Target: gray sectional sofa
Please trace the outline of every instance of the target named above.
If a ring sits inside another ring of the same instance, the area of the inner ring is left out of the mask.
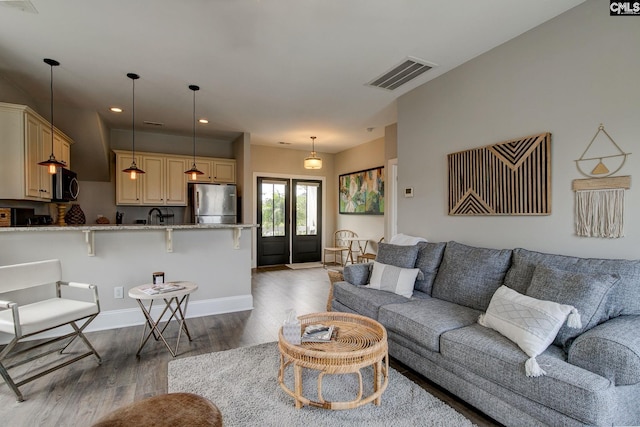
[[[640,261],[577,258],[529,251],[524,249],[500,250],[473,247],[454,242],[442,243],[422,243],[412,246],[381,244],[376,262],[405,269],[420,268],[411,299],[388,290],[374,289],[368,285],[373,263],[349,265],[344,270],[344,281],[334,283],[332,310],[361,314],[379,320],[388,330],[390,355],[498,421],[508,426],[555,425],[640,425]],[[478,319],[487,309],[496,290],[504,285],[526,296],[536,282],[536,298],[572,305],[580,311],[582,327],[572,331],[563,326],[554,341],[536,360],[547,375],[529,378],[525,373],[525,362],[529,357],[513,342],[495,330],[479,325]]]

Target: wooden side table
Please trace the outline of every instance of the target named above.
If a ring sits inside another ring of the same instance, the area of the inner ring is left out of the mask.
[[[146,321],[138,350],[135,356],[139,356],[144,346],[153,334],[156,341],[161,340],[174,358],[176,356],[182,332],[184,330],[190,342],[192,339],[185,320],[188,304],[190,294],[197,290],[197,284],[191,282],[179,281],[177,282],[167,282],[181,286],[182,289],[165,293],[151,294],[146,293],[145,290],[153,287],[153,284],[140,285],[129,290],[128,294],[130,298],[136,299],[145,317]],[[172,319],[178,321],[179,327],[175,350],[168,343],[163,334]],[[154,301],[164,301],[165,306],[156,320],[152,316],[151,311],[153,307]],[[167,311],[171,313],[164,326],[160,329],[159,325],[163,317]],[[149,305],[147,309],[143,301],[149,301]],[[149,331],[147,334],[147,327],[149,327]]]
[[[381,402],[381,396],[388,384],[388,374],[389,366],[387,336],[386,329],[375,320],[356,314],[336,312],[326,312],[300,316],[301,330],[311,324],[335,325],[339,330],[336,339],[326,343],[304,343],[295,346],[284,339],[281,327],[279,334],[280,367],[278,377],[278,381],[282,389],[295,399],[296,409],[306,405],[335,410],[356,408],[371,402],[379,406]],[[322,395],[322,377],[327,374],[345,374],[356,373],[359,379],[359,390],[355,399],[351,401],[335,402],[325,401]],[[302,369],[312,369],[320,371],[317,379],[318,401],[314,401],[303,396],[302,377]],[[363,396],[363,382],[360,370],[366,367],[373,367],[373,393],[368,396]],[[294,368],[294,390],[290,389],[284,382],[285,369],[291,364]]]

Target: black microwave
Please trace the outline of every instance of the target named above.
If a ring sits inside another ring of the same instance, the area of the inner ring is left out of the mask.
[[[67,202],[72,201],[76,201],[79,193],[79,187],[76,173],[65,168],[59,167],[53,176],[52,187],[52,201]]]

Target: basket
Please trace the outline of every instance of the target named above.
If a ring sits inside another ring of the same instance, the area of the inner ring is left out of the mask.
[[[11,209],[9,208],[0,208],[0,227],[10,227],[11,225]]]

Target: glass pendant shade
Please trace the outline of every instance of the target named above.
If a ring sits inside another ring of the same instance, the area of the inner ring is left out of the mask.
[[[315,141],[316,137],[312,135],[312,150],[309,156],[304,159],[304,169],[322,169],[322,159],[317,156],[315,149]]]
[[[67,165],[59,161],[55,158],[54,151],[54,118],[53,114],[54,110],[53,93],[53,67],[61,64],[57,61],[46,57],[43,61],[50,66],[50,114],[51,148],[51,153],[48,159],[44,161],[37,163],[42,166],[47,166],[49,174],[55,174],[58,167],[63,167]]]
[[[196,181],[198,175],[203,175],[204,173],[202,171],[198,170],[196,164],[195,157],[196,149],[195,151],[196,141],[195,137],[196,121],[195,98],[195,94],[200,88],[196,85],[188,85],[189,89],[193,91],[193,120],[192,124],[193,130],[193,163],[191,168],[183,173],[190,175],[190,179],[193,181]]]
[[[135,80],[139,79],[139,75],[132,73],[128,73],[126,76],[132,80],[132,162],[129,168],[123,170],[124,173],[128,173],[130,175],[130,179],[133,180],[137,179],[137,174],[144,174],[145,172],[137,166],[135,159]]]

